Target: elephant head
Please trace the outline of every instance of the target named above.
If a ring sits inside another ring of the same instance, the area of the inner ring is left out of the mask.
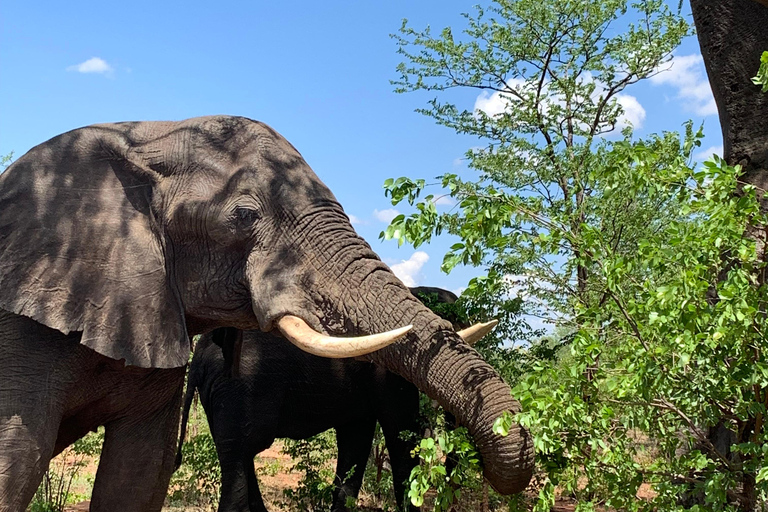
[[[520,410],[507,385],[449,325],[416,300],[353,229],[341,206],[292,145],[268,126],[242,117],[216,116],[176,122],[146,122],[94,125],[62,134],[28,151],[0,177],[0,307],[64,332],[82,331],[82,343],[98,352],[131,365],[166,368],[185,365],[189,352],[189,335],[227,326],[242,329],[279,330],[291,340],[308,329],[332,335],[364,336],[412,325],[413,329],[397,343],[365,356],[411,381],[453,413],[474,434],[490,482],[502,493],[521,491],[531,478],[532,442],[522,427],[503,439],[492,433],[492,422],[504,411]]]

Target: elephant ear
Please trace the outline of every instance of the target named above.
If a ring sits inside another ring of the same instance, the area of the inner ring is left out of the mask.
[[[153,195],[162,176],[139,160],[131,150],[135,146],[130,134],[147,131],[140,123],[91,126],[63,134],[32,149],[0,175],[0,308],[26,316],[66,334],[75,331],[82,332],[81,343],[110,358],[121,359],[128,365],[163,368],[182,366],[188,362],[189,344],[182,304],[169,278],[161,229],[154,220],[152,205]]]

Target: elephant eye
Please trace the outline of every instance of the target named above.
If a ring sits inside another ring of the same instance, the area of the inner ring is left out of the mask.
[[[242,226],[250,225],[259,220],[261,216],[258,211],[250,208],[244,207],[236,207],[234,211],[234,218],[237,223]]]

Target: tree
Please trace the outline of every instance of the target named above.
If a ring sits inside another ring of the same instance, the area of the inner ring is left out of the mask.
[[[749,226],[764,226],[765,218],[758,205],[761,190],[748,180],[753,167],[716,160],[697,170],[689,160],[702,135],[688,122],[682,134],[667,132],[641,140],[632,136],[633,101],[626,88],[658,71],[690,28],[678,13],[659,1],[599,1],[498,1],[465,17],[466,28],[460,36],[446,28],[438,36],[403,25],[397,42],[406,60],[399,68],[398,92],[430,90],[442,95],[419,112],[458,132],[479,137],[486,146],[466,153],[475,180],[447,173],[437,182],[460,202],[453,212],[438,214],[432,194],[420,199],[427,182],[402,177],[384,184],[394,204],[407,200],[417,212],[394,219],[382,236],[417,246],[446,231],[462,239],[445,255],[443,270],[465,263],[485,267],[487,275],[470,283],[469,296],[483,296],[486,285],[497,291],[523,285],[531,299],[525,305],[560,321],[567,335],[546,345],[557,350],[521,369],[526,372],[514,390],[526,411],[517,418],[534,432],[541,480],[536,510],[549,510],[557,488],[576,498],[582,511],[601,503],[622,510],[683,510],[692,487],[704,490],[698,510],[749,510],[766,497],[768,472],[765,456],[766,375],[764,301],[762,245],[742,235]],[[738,455],[731,457],[708,439],[707,428],[723,422],[736,426],[740,436],[726,448]],[[463,109],[445,99],[450,88],[480,90],[480,110]],[[652,485],[655,495],[639,501],[635,495],[642,484]],[[511,418],[500,418],[496,430],[503,433]],[[620,128],[620,139],[604,137]]]
[[[604,160],[613,145],[602,136],[621,128],[628,142],[637,101],[623,92],[627,87],[654,74],[691,29],[678,13],[672,13],[662,0],[643,0],[631,11],[626,0],[593,1],[501,0],[473,15],[465,15],[467,27],[460,41],[448,27],[435,38],[428,29],[418,32],[404,23],[398,40],[399,51],[408,61],[397,67],[402,77],[395,82],[398,92],[466,88],[481,90],[488,107],[472,111],[435,99],[420,112],[461,133],[478,136],[487,146],[467,152],[469,167],[479,172],[477,181],[464,181],[454,174],[441,175],[441,185],[462,202],[458,212],[438,215],[430,195],[417,205],[417,215],[396,217],[382,236],[407,241],[417,246],[444,231],[462,238],[444,258],[443,268],[446,272],[458,264],[488,265],[489,280],[525,287],[538,305],[566,316],[574,314],[574,306],[600,299],[589,291],[588,260],[577,245],[585,226],[601,223],[618,244],[627,244],[628,231],[615,220],[619,216],[641,225],[652,221],[637,216],[635,204],[602,213],[593,196],[609,167]],[[403,178],[384,183],[394,205],[406,198],[413,205],[426,183]],[[678,137],[671,133],[642,142],[655,148],[661,166],[681,157]],[[688,131],[685,144],[692,148],[693,132]]]
[[[768,184],[768,97],[761,93],[767,90],[766,66],[768,66],[768,52],[760,52],[768,47],[768,31],[764,30],[768,22],[768,3],[764,0],[730,0],[723,2],[713,2],[706,0],[690,0],[703,57],[718,109],[724,142],[724,159],[731,165],[740,165],[744,167],[743,183],[756,187],[764,210],[768,206],[764,194]],[[709,431],[709,441],[716,445],[728,444],[726,439],[735,437],[737,442],[742,442],[743,433],[730,424],[721,422]],[[760,259],[765,262],[768,258],[766,250],[766,230],[764,224],[754,224],[746,227],[745,235],[756,241]],[[758,57],[761,63],[756,76],[752,77]],[[750,77],[753,84],[762,85],[762,91],[750,84]],[[757,275],[757,279],[764,283],[764,276]],[[754,482],[748,482],[746,487],[753,487]]]

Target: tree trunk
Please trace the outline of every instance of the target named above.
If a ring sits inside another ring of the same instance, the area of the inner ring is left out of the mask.
[[[756,187],[764,209],[768,209],[768,196],[763,194],[768,187],[768,96],[752,83],[751,78],[756,75],[762,52],[768,50],[768,0],[691,0],[691,6],[703,58],[718,110],[723,135],[724,159],[730,165],[740,165],[746,170],[742,180]],[[722,421],[708,430],[708,437],[711,445],[719,448],[729,458],[733,442],[743,442]],[[754,511],[757,504],[754,475],[744,474],[739,507],[745,511]],[[745,235],[757,240],[759,254],[764,261],[766,257],[765,226],[751,226]]]
[[[722,130],[724,147],[724,158],[729,165],[741,164],[746,170],[745,181],[763,190],[768,189],[768,95],[750,81],[757,73],[762,52],[768,50],[768,8],[752,0],[691,0],[691,6],[703,58],[718,110]]]

